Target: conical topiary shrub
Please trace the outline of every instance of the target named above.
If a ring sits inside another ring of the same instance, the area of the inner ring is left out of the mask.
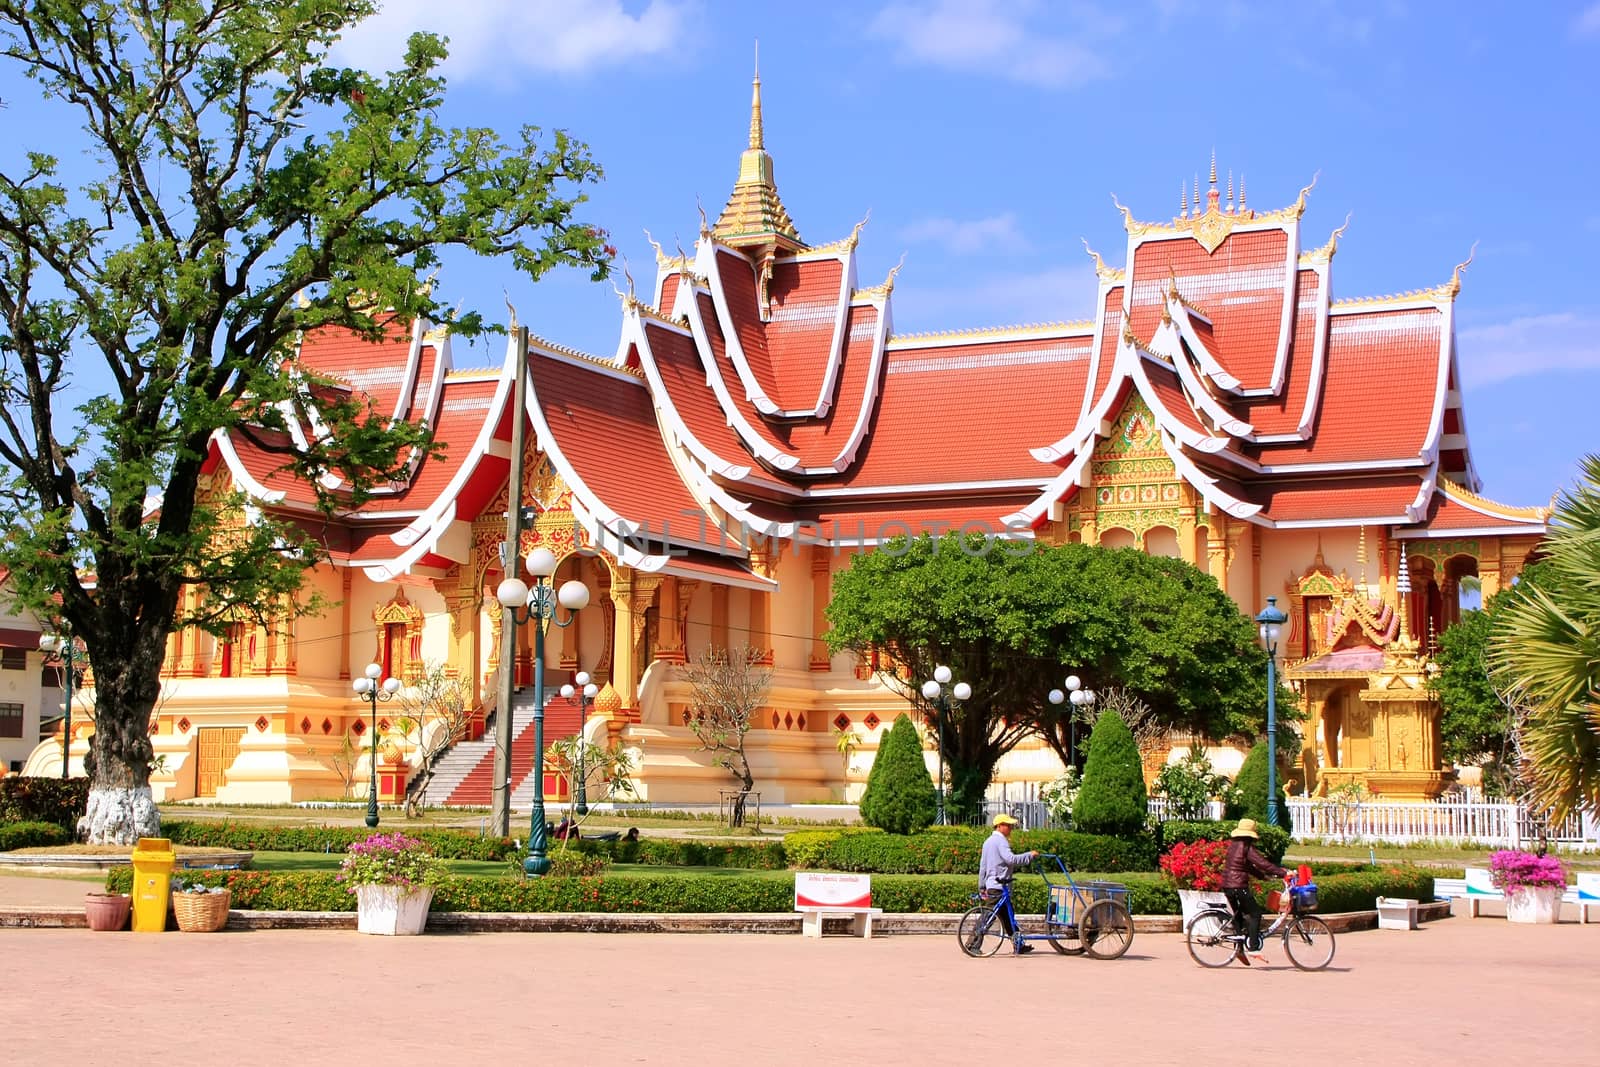
[[[1262,823],[1269,823],[1267,781],[1268,759],[1266,742],[1262,741],[1253,746],[1243,763],[1235,780],[1234,802],[1229,805],[1226,814],[1231,819],[1250,818]],[[1287,812],[1282,803],[1280,793],[1280,825],[1288,822]],[[1285,780],[1280,766],[1279,784],[1280,788]]]
[[[918,832],[934,822],[937,811],[937,794],[923,757],[920,735],[909,716],[902,713],[883,737],[859,806],[862,822],[890,833],[907,834]]]
[[[1098,717],[1090,737],[1082,784],[1073,809],[1073,828],[1086,833],[1131,837],[1142,832],[1147,822],[1148,802],[1137,743],[1122,717],[1109,708]]]

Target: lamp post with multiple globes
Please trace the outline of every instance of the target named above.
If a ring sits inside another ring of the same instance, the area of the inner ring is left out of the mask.
[[[950,711],[952,698],[957,701],[964,701],[971,697],[971,686],[964,681],[950,685],[954,673],[948,666],[937,665],[933,673],[933,677],[923,683],[920,690],[924,698],[935,706],[936,749],[938,753],[937,825],[946,825],[944,742],[946,720]]]
[[[580,709],[580,725],[578,734],[577,771],[575,786],[575,813],[585,816],[588,812],[586,793],[586,770],[584,758],[585,732],[587,708],[600,690],[587,672],[581,671],[574,676],[574,682],[562,686],[559,693],[566,699],[578,698]]]
[[[1076,768],[1076,728],[1080,709],[1086,710],[1097,700],[1097,694],[1092,690],[1082,687],[1081,679],[1076,675],[1069,675],[1065,680],[1065,692],[1061,689],[1051,689],[1048,695],[1049,702],[1054,705],[1060,705],[1070,701],[1074,708],[1069,721],[1069,754],[1072,766]]]
[[[373,663],[366,666],[363,676],[353,679],[352,686],[358,697],[369,703],[371,724],[369,801],[365,821],[367,827],[375,828],[379,825],[377,768],[378,760],[378,740],[377,705],[380,700],[387,701],[394,699],[402,684],[399,679],[391,677],[383,678],[384,670],[379,664]]]
[[[544,640],[549,623],[564,627],[571,625],[579,611],[589,603],[590,591],[582,581],[568,580],[557,589],[551,583],[559,561],[550,549],[539,547],[529,553],[525,561],[527,570],[534,580],[531,586],[517,577],[508,577],[497,586],[496,598],[505,609],[512,625],[532,623],[534,631],[534,718],[535,744],[532,812],[528,854],[524,862],[525,873],[535,877],[544,875],[550,869],[544,793]],[[567,610],[565,619],[558,617],[558,606]],[[513,665],[504,662],[501,669],[509,671]],[[509,704],[501,713],[510,715]]]

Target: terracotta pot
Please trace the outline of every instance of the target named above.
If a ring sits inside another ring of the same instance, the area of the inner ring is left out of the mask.
[[[120,931],[126,927],[130,916],[132,898],[128,894],[93,892],[86,894],[85,912],[89,928],[96,931]]]

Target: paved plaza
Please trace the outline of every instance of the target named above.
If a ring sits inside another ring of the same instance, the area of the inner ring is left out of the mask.
[[[510,934],[381,938],[341,932],[279,931],[142,935],[63,930],[0,930],[0,950],[13,974],[0,1055],[7,1064],[227,1064],[470,1063],[507,1055],[519,1061],[714,1065],[977,1064],[998,1062],[1221,1063],[1249,1059],[1376,1064],[1521,1062],[1532,1055],[1542,1067],[1594,1063],[1595,1005],[1600,1002],[1600,926],[1513,927],[1498,919],[1450,919],[1414,932],[1373,931],[1341,935],[1333,967],[1319,975],[1295,972],[1269,944],[1269,966],[1205,972],[1190,961],[1178,935],[1140,935],[1128,956],[1112,963],[1060,957],[1045,948],[1026,958],[966,959],[949,936],[809,940],[794,936]]]

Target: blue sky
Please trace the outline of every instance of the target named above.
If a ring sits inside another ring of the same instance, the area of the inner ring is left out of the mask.
[[[1333,268],[1335,297],[1379,294],[1439,284],[1478,242],[1456,309],[1468,425],[1487,494],[1510,503],[1541,503],[1575,476],[1577,457],[1600,449],[1593,408],[1600,395],[1600,308],[1591,249],[1600,243],[1600,174],[1594,110],[1600,91],[1600,3],[1297,3],[1161,0],[1110,3],[865,0],[855,3],[743,3],[683,0],[388,0],[384,12],[346,39],[339,58],[377,68],[395,62],[410,31],[429,28],[452,38],[446,121],[512,130],[521,123],[567,128],[590,145],[607,173],[586,211],[629,259],[642,292],[655,276],[646,227],[670,250],[676,234],[688,245],[697,229],[696,196],[714,218],[732,185],[747,132],[753,42],[759,37],[766,135],[782,196],[804,239],[818,243],[842,236],[870,209],[861,247],[861,284],[875,284],[905,254],[894,298],[899,332],[1088,317],[1095,283],[1080,237],[1120,265],[1125,240],[1112,192],[1141,219],[1175,216],[1181,183],[1201,179],[1214,149],[1222,173],[1244,174],[1253,208],[1283,207],[1318,172],[1303,239],[1312,246],[1352,215]],[[614,351],[619,321],[614,291],[573,273],[530,284],[504,264],[452,260],[441,281],[446,295],[501,319],[507,293],[537,334],[601,355]],[[461,364],[487,361],[482,344],[457,352]]]

